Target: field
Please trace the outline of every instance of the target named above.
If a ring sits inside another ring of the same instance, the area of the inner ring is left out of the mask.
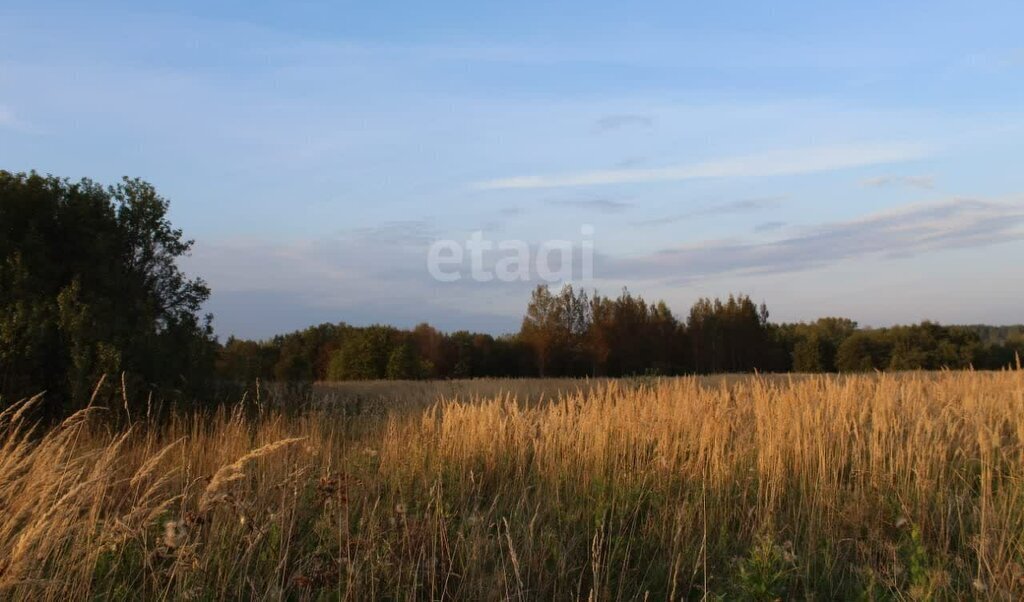
[[[45,433],[27,422],[24,402],[0,416],[0,598],[46,599],[511,599],[620,600],[633,599],[1021,599],[1024,591],[1024,371],[955,372],[857,376],[687,378],[609,381],[481,381],[320,385],[302,394],[313,402],[301,410],[280,407],[285,391],[249,396],[231,408],[158,420],[115,404],[83,410]]]

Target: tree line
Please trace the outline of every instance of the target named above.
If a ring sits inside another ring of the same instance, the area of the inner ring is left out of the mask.
[[[532,292],[519,332],[501,336],[463,331],[445,333],[425,323],[412,329],[326,324],[260,341],[230,338],[222,344],[214,337],[211,318],[200,312],[211,291],[201,279],[189,278],[177,266],[193,245],[168,219],[169,201],[143,180],[125,178],[115,186],[0,170],[0,406],[46,391],[40,407],[53,418],[96,399],[122,395],[193,400],[208,398],[218,385],[266,380],[289,381],[502,377],[663,375],[763,371],[813,372],[958,368],[1001,368],[1013,363],[1024,348],[1024,327],[944,326],[928,322],[884,329],[863,329],[844,318],[824,318],[812,323],[774,324],[766,307],[743,295],[697,300],[685,316],[676,316],[664,302],[651,303],[625,289],[615,298],[566,286],[557,292],[541,285]]]
[[[859,372],[881,370],[998,369],[1013,365],[1024,350],[1024,329],[1018,327],[946,326],[931,322],[866,330],[847,318],[828,317],[807,323],[772,323],[767,307],[742,294],[720,299],[698,299],[685,316],[677,317],[663,301],[651,303],[625,289],[615,298],[566,286],[557,292],[541,285],[532,292],[519,332],[501,337],[464,331],[444,333],[424,323],[410,330],[379,325],[360,327],[343,324],[325,324],[260,342],[229,338],[219,352],[217,370],[223,378],[246,382],[258,379],[288,381],[502,377],[562,377],[706,374],[724,372]]]

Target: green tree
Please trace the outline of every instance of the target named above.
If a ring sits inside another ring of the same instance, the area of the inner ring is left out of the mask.
[[[529,345],[535,355],[537,371],[540,377],[546,377],[553,352],[558,342],[558,327],[557,302],[546,285],[540,285],[533,291],[520,332],[520,338]]]
[[[392,347],[391,341],[394,329],[382,326],[373,326],[366,328],[358,329],[349,334],[332,359],[329,372],[333,380],[373,380],[386,378]]]
[[[219,351],[217,359],[217,373],[223,378],[248,385],[254,383],[258,379],[272,380],[274,378],[273,367],[277,364],[279,355],[279,348],[272,343],[264,343],[239,339],[231,336],[224,344]]]
[[[178,260],[189,252],[193,244],[166,219],[170,203],[143,180],[125,178],[118,185],[106,188],[89,180],[75,182],[50,176],[0,172],[0,324],[0,396],[10,400],[46,390],[45,406],[51,416],[82,402],[101,374],[125,370],[134,385],[193,394],[202,390],[212,377],[215,346],[209,317],[199,313],[210,292],[202,280],[188,278],[178,267]]]
[[[836,354],[837,369],[841,372],[866,372],[885,369],[889,364],[891,350],[883,332],[875,331],[857,331],[850,335],[840,344]]]
[[[411,343],[407,341],[403,341],[392,350],[389,356],[386,371],[386,377],[390,380],[410,380],[419,378],[419,363],[413,347]]]
[[[825,341],[816,333],[812,333],[801,338],[795,343],[793,351],[793,371],[800,373],[818,373],[827,371],[827,351]]]
[[[692,349],[693,368],[699,373],[718,372],[739,372],[766,368],[769,363],[771,336],[769,329],[767,307],[762,303],[759,307],[746,295],[729,295],[726,301],[702,298],[692,306],[687,322],[687,329]]]

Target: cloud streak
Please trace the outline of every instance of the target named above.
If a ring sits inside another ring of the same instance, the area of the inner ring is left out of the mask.
[[[934,178],[930,176],[905,176],[885,175],[861,180],[861,186],[880,188],[891,187],[911,187],[925,189],[932,189],[934,186]]]
[[[630,127],[643,128],[651,128],[654,124],[654,119],[650,116],[638,114],[615,114],[605,116],[595,121],[594,126],[594,132],[601,133]]]
[[[483,181],[473,184],[476,189],[487,190],[553,188],[635,183],[644,183],[698,179],[783,176],[796,175],[915,160],[929,156],[932,149],[920,144],[896,143],[827,146],[792,150],[782,150],[663,168],[595,170],[546,176],[536,175],[517,176]]]
[[[633,222],[634,226],[651,227],[680,222],[684,220],[718,216],[751,213],[777,207],[786,197],[767,197],[759,198],[745,199],[711,205],[688,212],[654,219]]]
[[[725,241],[708,241],[693,245],[668,249],[642,257],[623,259],[604,257],[598,265],[597,276],[603,278],[674,281],[685,282],[701,277],[725,275],[784,273],[824,267],[844,260],[867,257],[904,257],[942,250],[982,247],[1007,241],[1024,239],[1024,203],[1001,203],[964,199],[954,199],[938,203],[915,205],[854,220],[822,224],[791,237],[760,243]]]
[[[455,283],[438,283],[428,275],[426,241],[432,234],[432,225],[414,221],[386,223],[379,227],[349,230],[334,238],[278,243],[260,241],[200,242],[185,268],[208,279],[214,292],[211,302],[219,334],[264,335],[307,325],[312,321],[388,322],[406,324],[427,320],[448,328],[475,327],[498,333],[514,327],[531,288],[540,281],[532,269],[530,282],[475,282],[467,277]],[[800,229],[789,225],[772,240],[762,240],[764,235],[736,240],[708,240],[639,256],[599,253],[595,258],[595,285],[689,285],[705,278],[791,273],[832,266],[847,260],[905,257],[955,249],[980,248],[1024,238],[1024,202],[999,202],[965,199],[953,199],[934,203],[914,205],[846,221],[828,222]],[[489,270],[502,255],[496,250],[485,255],[484,266]],[[580,248],[573,246],[573,262],[578,266]],[[537,243],[532,242],[531,257],[536,255]],[[782,224],[772,223],[764,232]]]
[[[585,200],[555,200],[549,201],[550,205],[604,213],[619,213],[632,207],[633,205],[627,202],[608,199],[589,199]]]
[[[753,230],[757,233],[762,233],[774,231],[778,230],[786,226],[786,222],[780,221],[769,221],[758,224]]]

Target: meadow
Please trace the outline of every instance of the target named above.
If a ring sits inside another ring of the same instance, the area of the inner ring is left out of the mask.
[[[17,403],[0,414],[0,599],[214,600],[219,599],[361,600],[373,599],[562,600],[797,599],[1022,599],[1024,593],[1024,371],[953,371],[847,376],[746,376],[621,380],[504,380],[323,384],[304,391],[302,408],[287,405],[289,392],[264,390],[220,409],[158,416],[117,399],[88,407],[48,430],[31,420],[33,400]]]

